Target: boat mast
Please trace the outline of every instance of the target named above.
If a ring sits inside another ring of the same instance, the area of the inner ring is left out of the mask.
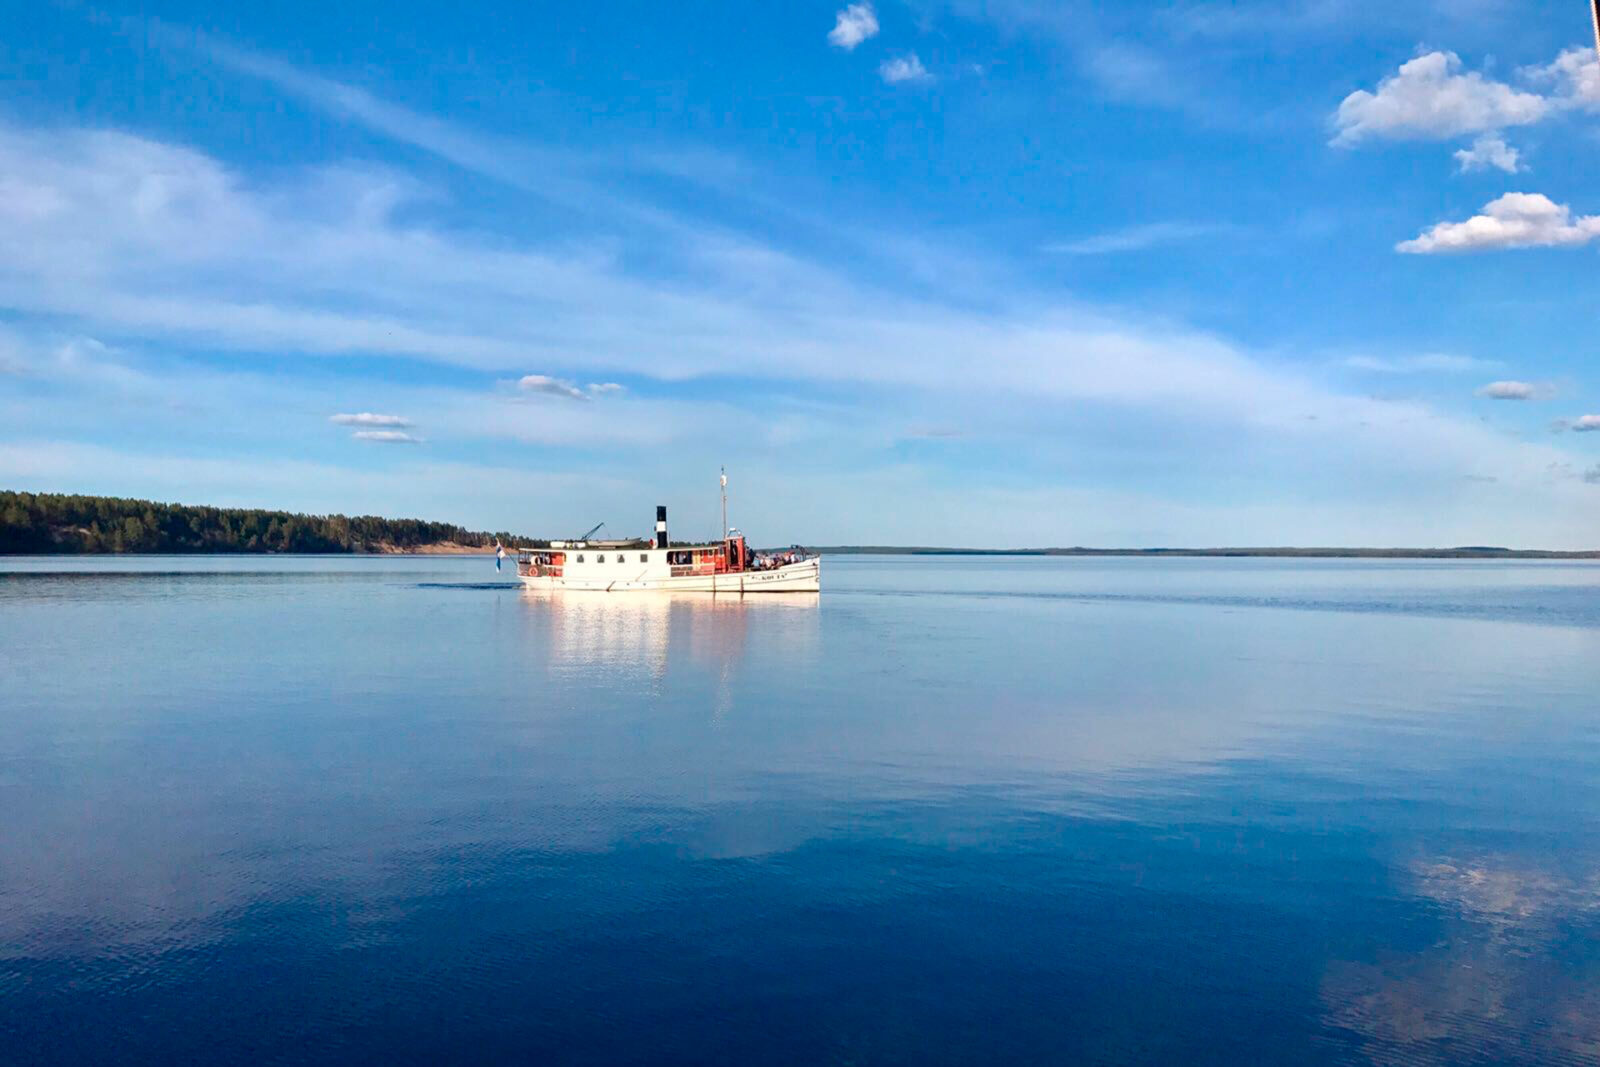
[[[721,470],[720,477],[722,516],[722,539],[724,543],[728,540],[727,506],[727,478],[724,466]],[[1595,0],[1596,4],[1600,4],[1600,0]]]
[[[1591,7],[1592,21],[1595,34],[1597,56],[1600,56],[1600,0],[1592,0]]]

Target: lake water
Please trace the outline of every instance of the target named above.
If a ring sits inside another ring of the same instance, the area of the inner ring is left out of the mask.
[[[1596,1063],[1600,1058],[1600,565],[1566,563],[1102,559],[829,558],[821,597],[751,598],[523,594],[479,558],[0,559],[0,1060],[7,1064],[331,1063],[748,1064],[1194,1063]]]

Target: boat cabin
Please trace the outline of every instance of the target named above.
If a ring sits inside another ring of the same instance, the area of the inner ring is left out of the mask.
[[[656,541],[640,539],[612,541],[552,541],[548,549],[521,550],[517,558],[518,576],[631,582],[663,578],[740,573],[754,568],[755,560],[744,536],[735,532],[721,542],[692,545],[670,545],[667,539],[665,507],[657,507]]]

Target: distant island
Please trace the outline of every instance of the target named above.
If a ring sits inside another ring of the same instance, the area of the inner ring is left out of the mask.
[[[495,544],[540,544],[505,532],[470,531],[457,525],[413,519],[392,519],[370,516],[314,515],[265,510],[192,506],[113,497],[0,491],[0,554],[185,553],[479,553],[491,551]]]
[[[301,554],[487,553],[497,545],[547,548],[550,542],[506,532],[473,531],[448,523],[369,516],[317,515],[255,509],[220,508],[101,496],[0,491],[0,555],[128,553],[169,554],[222,553]],[[849,545],[810,547],[824,555],[1222,557],[1461,559],[1600,559],[1600,550],[1569,551],[1521,550],[1489,546],[1439,548],[1237,547],[1197,548],[1102,548],[1080,547],[993,549],[925,546]]]

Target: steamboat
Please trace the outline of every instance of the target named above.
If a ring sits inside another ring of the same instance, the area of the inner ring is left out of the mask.
[[[516,569],[523,586],[544,590],[561,589],[611,592],[676,591],[740,595],[761,593],[820,592],[820,557],[798,548],[776,553],[753,552],[744,535],[726,526],[726,478],[724,474],[724,536],[720,542],[675,545],[669,541],[665,506],[657,506],[654,540],[591,540],[551,541],[549,548],[519,550]]]

